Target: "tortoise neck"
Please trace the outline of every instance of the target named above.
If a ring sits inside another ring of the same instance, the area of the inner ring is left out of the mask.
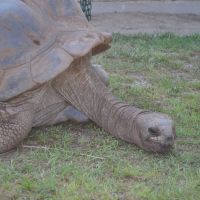
[[[113,135],[129,142],[137,144],[138,133],[135,126],[135,118],[142,110],[131,106],[118,100],[118,99],[114,97],[104,84],[94,72],[91,68],[80,65],[81,66],[76,65],[69,68],[66,72],[62,74],[53,81],[52,85],[64,98],[78,109],[86,114],[91,120],[95,122]]]

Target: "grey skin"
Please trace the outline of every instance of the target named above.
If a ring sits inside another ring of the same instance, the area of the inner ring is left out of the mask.
[[[110,34],[95,31],[88,23],[83,14],[77,1],[73,0],[14,0],[10,1],[6,0],[0,0],[0,99],[0,153],[8,151],[21,143],[33,127],[52,125],[70,120],[78,122],[85,122],[89,119],[112,135],[126,141],[137,145],[143,149],[154,152],[166,152],[173,146],[175,137],[174,121],[167,115],[144,110],[131,106],[119,100],[111,94],[108,88],[108,77],[105,72],[101,67],[92,66],[90,61],[92,56],[102,52],[109,48],[112,39]]]
[[[12,100],[5,105],[6,110],[1,110],[1,114],[0,133],[0,152],[5,152],[15,147],[27,136],[33,126],[34,127],[52,125],[70,120],[78,122],[85,122],[90,119],[113,135],[128,142],[133,143],[148,151],[159,152],[165,152],[170,149],[174,142],[175,133],[174,124],[171,118],[164,114],[141,110],[124,103],[115,98],[106,87],[104,75],[90,65],[89,56],[87,56],[74,62],[66,71],[48,83],[34,90],[28,92]]]
[[[56,91],[52,86],[52,81],[47,84],[43,85],[43,87],[32,91],[30,91],[15,99],[10,101],[9,103],[0,103],[0,106],[5,109],[0,110],[0,153],[5,152],[17,146],[28,134],[32,127],[50,126],[64,122],[71,121],[77,123],[87,123],[90,119],[83,113],[75,108],[72,104],[68,102],[60,95]],[[105,86],[109,86],[109,78],[108,74],[101,65],[94,65],[90,65],[94,73]]]
[[[49,126],[52,125],[58,124],[64,122],[71,121],[77,123],[85,123],[89,122],[90,119],[82,112],[76,109],[74,106],[67,102],[50,86],[48,84],[47,89],[47,91],[48,95],[44,97],[42,104],[44,104],[45,108],[43,107],[39,108],[39,112],[36,113],[36,116],[34,120],[33,127]],[[110,85],[109,84],[109,76],[108,74],[101,65],[92,64],[91,67],[96,75],[97,75],[102,82],[106,86]],[[56,109],[65,108],[60,111],[61,112],[56,112]],[[48,97],[49,99],[50,97],[50,103],[49,101]],[[54,114],[52,115],[53,110]]]

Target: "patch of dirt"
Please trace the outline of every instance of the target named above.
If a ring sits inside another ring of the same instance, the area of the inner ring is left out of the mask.
[[[192,14],[174,14],[152,13],[144,13],[136,12],[134,13],[110,13],[98,14],[94,14],[90,23],[99,31],[104,31],[112,33],[132,34],[143,33],[151,33],[149,34],[160,33],[171,32],[177,34],[183,35],[187,35],[200,32],[200,16]]]
[[[135,2],[143,2],[148,1],[146,2],[155,1],[165,2],[176,1],[189,1],[187,0],[128,0],[128,1],[132,2],[130,1]],[[127,2],[127,0],[97,0],[93,0],[93,2]],[[189,0],[192,1],[199,1],[197,0]]]
[[[189,137],[179,136],[176,140],[177,147],[177,151],[181,152],[196,151],[194,152],[198,153],[200,149],[200,143],[198,142],[200,138],[198,137]]]
[[[134,82],[134,84],[133,82],[134,86],[144,87],[147,88],[145,87],[150,87],[151,85],[147,77],[143,74],[137,73],[132,73],[130,72],[126,75],[128,76],[132,78],[133,78]]]
[[[172,70],[171,72],[173,77],[176,79],[178,78],[183,80],[186,81],[191,82],[195,81],[192,75],[188,73],[182,72],[184,71]]]
[[[0,154],[0,162],[8,162],[9,164],[10,160],[11,160],[18,156],[19,154],[19,153],[16,148],[8,152]],[[1,197],[0,199],[1,200]]]
[[[189,66],[186,66],[186,67],[184,71],[182,70],[172,70],[171,72],[174,79],[179,79],[183,80],[187,82],[194,83],[200,83],[200,80],[196,78],[194,78],[194,76],[190,71]],[[186,68],[187,68],[189,69],[186,70]]]
[[[12,199],[8,196],[8,192],[5,191],[0,188],[0,199],[3,200],[9,200]]]

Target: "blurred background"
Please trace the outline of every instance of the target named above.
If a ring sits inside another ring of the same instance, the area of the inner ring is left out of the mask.
[[[125,34],[140,33],[161,33],[170,32],[185,35],[200,32],[200,0],[148,0],[144,1],[140,0],[92,0],[79,0],[85,13],[89,20],[91,20],[92,25],[99,30],[110,32],[117,32]]]

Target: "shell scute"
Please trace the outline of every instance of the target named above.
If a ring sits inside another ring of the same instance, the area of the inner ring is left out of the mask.
[[[29,88],[31,89],[35,84],[32,80],[32,78],[30,72],[30,65],[28,64],[21,66],[20,69],[18,68],[9,69],[5,71],[2,79],[0,83],[1,83],[0,88],[0,101],[5,101],[8,99],[12,98],[12,97],[17,95],[19,90],[22,94],[24,92]]]
[[[67,67],[71,64],[73,60],[72,56],[71,56],[65,52],[65,51],[60,48],[53,48],[53,49],[43,56],[38,58],[38,59],[33,61],[31,64],[31,70],[33,81],[41,84],[53,78],[62,72],[67,69]]]
[[[39,0],[14,0],[10,1],[6,0],[1,0],[0,3],[0,83],[0,101],[7,101],[27,91],[53,79],[69,67],[73,61],[91,52],[95,54],[105,50],[109,46],[111,35],[107,35],[102,33],[98,33],[92,29],[83,14],[78,3],[74,0]]]

